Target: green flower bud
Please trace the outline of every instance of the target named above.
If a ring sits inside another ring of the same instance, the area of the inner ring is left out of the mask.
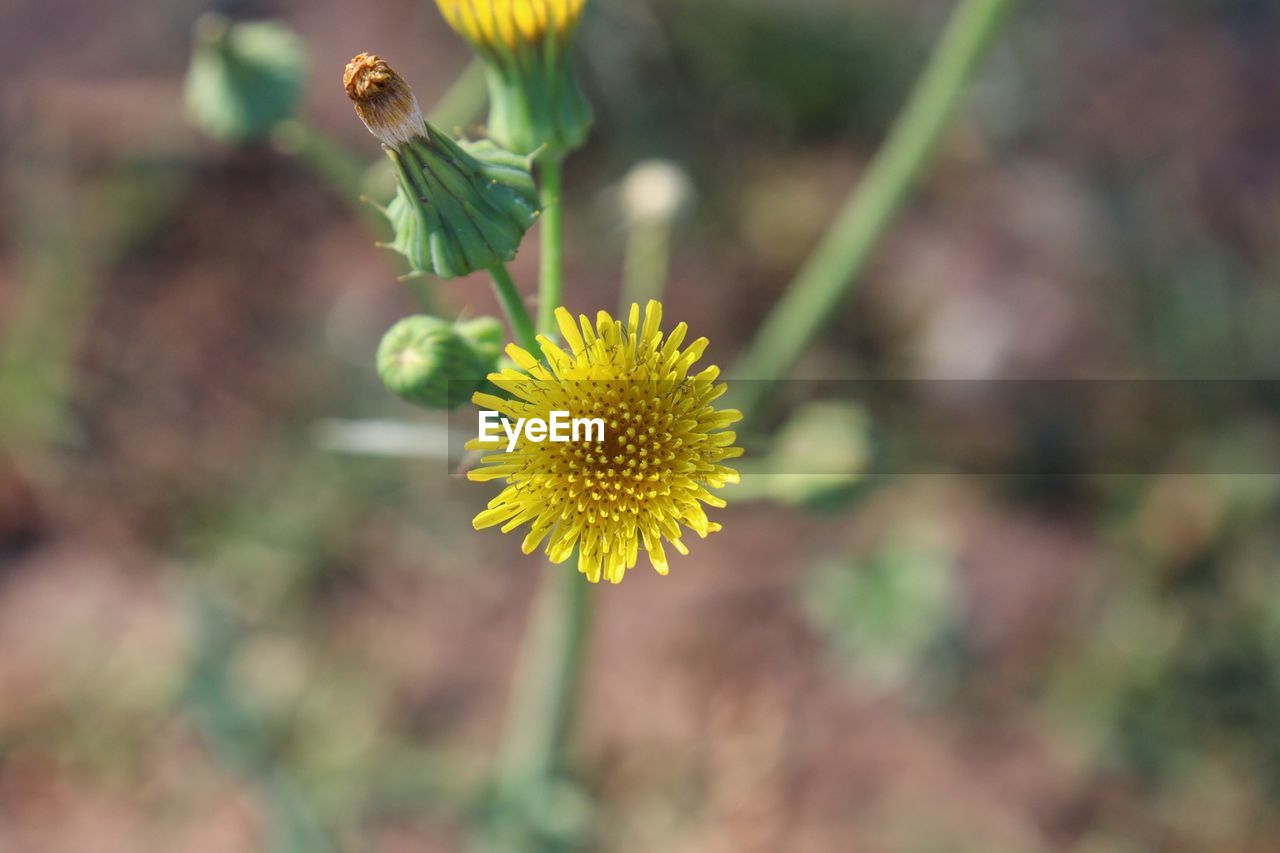
[[[468,334],[439,318],[417,314],[401,320],[384,336],[377,354],[378,373],[388,390],[407,401],[430,409],[454,409],[468,402],[474,392],[483,387],[496,362],[470,340]]]
[[[507,333],[501,322],[494,317],[480,317],[454,325],[457,332],[466,339],[492,372],[501,357],[507,341]]]
[[[486,61],[490,94],[489,135],[499,143],[516,152],[531,154],[543,147],[558,155],[582,147],[593,121],[592,112],[572,70],[570,52],[573,37],[587,0],[436,0],[441,13],[454,30],[466,38]]]
[[[430,272],[442,278],[454,278],[512,261],[526,233],[540,215],[537,190],[530,172],[529,158],[512,154],[487,141],[459,143],[426,122],[417,101],[403,79],[377,56],[359,54],[347,67],[343,84],[365,126],[384,143],[398,175],[397,194],[385,211],[396,235],[388,247],[405,256],[414,272]]]
[[[301,99],[307,66],[306,52],[299,37],[283,25],[273,22],[233,23],[221,15],[209,12],[198,20],[195,29],[195,45],[186,81],[185,96],[187,112],[192,122],[206,134],[225,144],[242,144],[263,139],[279,124],[292,116]]]

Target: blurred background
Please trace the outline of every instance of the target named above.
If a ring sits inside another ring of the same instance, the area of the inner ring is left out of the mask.
[[[0,852],[459,851],[487,787],[524,624],[543,566],[508,537],[473,532],[469,521],[493,490],[445,476],[440,461],[400,454],[412,440],[355,447],[332,423],[432,424],[382,389],[372,365],[380,334],[427,299],[445,313],[497,313],[485,281],[397,283],[401,269],[354,196],[380,181],[379,153],[338,86],[343,63],[360,50],[387,56],[429,104],[448,91],[470,58],[428,0],[250,2],[5,0],[0,7],[0,313]],[[847,484],[769,477],[718,514],[725,527],[660,579],[645,568],[600,593],[572,757],[572,780],[550,820],[570,848],[609,851],[1272,851],[1280,849],[1280,484],[1274,476],[1090,473],[1089,459],[1045,475],[858,477],[855,445]],[[1020,3],[917,194],[850,301],[797,373],[818,378],[1275,378],[1280,356],[1280,9],[1267,0],[1062,0]],[[952,5],[934,0],[595,0],[579,38],[583,75],[599,118],[590,146],[568,164],[569,307],[614,307],[626,240],[624,177],[639,160],[662,157],[685,170],[695,196],[675,232],[667,311],[711,339],[710,361],[730,366],[852,188],[893,118]],[[202,133],[183,105],[195,20],[214,8],[238,20],[274,19],[296,33],[306,71],[279,75],[281,105]],[[832,410],[778,406],[775,453],[805,453],[818,423],[847,425],[832,442],[855,438],[866,419],[845,403]],[[1208,450],[1248,471],[1258,420],[1245,410]],[[1033,462],[1054,437],[1032,423],[1009,451]],[[512,269],[529,291],[538,254],[529,246]],[[465,85],[451,115],[471,125]]]

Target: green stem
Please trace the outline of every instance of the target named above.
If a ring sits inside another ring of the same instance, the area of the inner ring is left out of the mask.
[[[960,0],[908,102],[860,184],[820,244],[767,319],[734,372],[737,377],[748,380],[737,401],[748,415],[755,415],[775,384],[789,373],[819,332],[836,314],[935,148],[946,123],[1013,0]]]
[[[500,264],[488,270],[494,285],[495,293],[512,327],[518,344],[536,357],[538,353],[537,334],[531,317],[507,268]]]
[[[431,124],[448,131],[467,124],[477,116],[487,101],[488,93],[485,63],[481,58],[475,56],[455,80],[450,87],[431,109],[427,117]]]
[[[362,196],[366,177],[370,167],[368,161],[354,154],[320,128],[298,119],[288,119],[276,126],[272,133],[272,141],[278,151],[298,158],[329,183],[338,194],[354,203]],[[377,223],[382,218],[365,204],[359,207],[363,214]]]
[[[538,329],[543,334],[554,337],[556,328],[555,311],[563,303],[563,206],[561,202],[563,156],[551,153],[540,160],[540,172],[541,184],[540,193],[542,208],[541,229],[540,283],[538,313]]]
[[[545,570],[534,611],[530,617],[509,702],[507,723],[497,770],[495,813],[487,831],[515,834],[500,849],[538,850],[538,816],[547,812],[543,799],[561,768],[569,737],[584,662],[590,617],[591,585],[576,569],[576,555],[571,562]],[[562,159],[558,155],[545,158],[541,164],[543,220],[538,332],[552,336],[555,328],[554,309],[561,304],[563,293],[563,234],[560,192]]]
[[[321,129],[297,119],[289,119],[277,125],[271,139],[279,152],[297,158],[328,183],[339,196],[348,200],[370,228],[376,232],[384,232],[388,226],[386,217],[375,207],[365,202],[366,191],[376,170],[390,166],[384,157],[383,165],[370,166],[367,162],[353,154]],[[424,313],[437,314],[437,307],[433,289],[416,280],[407,282],[406,287]]]
[[[621,310],[624,316],[632,304],[638,304],[643,308],[649,300],[661,300],[669,276],[671,252],[671,221],[664,219],[659,221],[645,221],[632,224],[628,230],[623,269]]]
[[[527,804],[525,797],[541,793],[547,781],[556,776],[570,729],[581,674],[589,623],[590,585],[571,563],[547,570],[526,633],[512,695],[512,703],[501,753],[498,787],[500,801],[510,805]]]

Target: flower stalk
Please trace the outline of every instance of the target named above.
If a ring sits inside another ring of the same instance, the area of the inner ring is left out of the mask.
[[[563,204],[561,204],[563,160],[559,155],[547,154],[539,161],[540,198],[542,209],[541,227],[538,326],[540,333],[554,337],[556,326],[555,311],[563,304],[564,266],[563,242],[564,236]]]
[[[516,340],[520,346],[526,349],[537,346],[537,333],[532,319],[507,268],[503,265],[498,265],[489,270],[497,298],[512,327]]]
[[[623,309],[632,304],[645,304],[651,300],[662,300],[670,272],[673,237],[678,220],[692,203],[695,194],[689,178],[679,166],[667,160],[647,160],[634,165],[620,186],[620,200],[626,228],[626,237],[621,292]]]
[[[757,415],[774,385],[788,374],[849,295],[875,249],[928,161],[967,85],[1014,0],[962,0],[955,9],[925,69],[880,151],[825,237],[764,322],[749,348],[734,369],[734,377],[753,381],[742,383],[738,402],[749,418]]]
[[[509,706],[510,710],[500,750],[496,786],[500,806],[521,808],[563,770],[562,763],[572,725],[573,710],[580,685],[591,616],[591,587],[579,573],[560,566],[545,572],[528,625]]]

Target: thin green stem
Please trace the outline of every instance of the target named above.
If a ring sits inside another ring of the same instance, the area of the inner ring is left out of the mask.
[[[535,607],[530,617],[509,702],[507,723],[497,770],[495,809],[486,831],[505,837],[498,849],[541,850],[537,839],[544,828],[539,826],[539,816],[546,814],[544,798],[561,770],[569,738],[586,649],[590,618],[591,588],[585,577],[576,570],[576,555],[571,562],[545,570]],[[537,331],[545,335],[555,334],[554,312],[563,299],[563,228],[561,197],[561,157],[548,155],[541,163],[542,247]]]
[[[539,169],[541,184],[540,190],[542,210],[540,230],[541,234],[540,279],[538,314],[538,329],[543,334],[555,337],[555,311],[563,302],[564,257],[563,252],[563,206],[561,202],[563,156],[556,154],[548,154],[541,159]]]
[[[289,119],[278,125],[273,132],[272,141],[278,151],[297,158],[328,183],[339,196],[348,200],[367,225],[376,232],[383,233],[388,227],[387,218],[376,206],[367,203],[366,192],[378,169],[391,167],[386,159],[373,166],[351,152],[321,129],[297,119]],[[437,308],[433,289],[418,279],[406,282],[406,287],[424,313],[437,314]]]
[[[501,753],[498,789],[500,799],[509,805],[518,803],[526,796],[536,795],[558,771],[573,717],[574,700],[578,692],[589,622],[590,584],[571,564],[547,570],[528,627],[512,695],[513,701]]]
[[[298,158],[329,183],[338,194],[354,203],[362,197],[365,180],[371,166],[368,161],[350,151],[322,129],[298,119],[288,119],[276,126],[272,133],[272,142],[279,152]],[[381,218],[374,210],[366,205],[360,205],[361,212],[376,222]]]
[[[632,223],[628,230],[623,268],[621,309],[624,316],[632,303],[642,307],[650,300],[661,300],[670,272],[672,224],[668,219]]]
[[[472,59],[430,111],[427,117],[430,123],[447,131],[468,124],[480,113],[488,98],[487,80],[485,62],[478,56]]]
[[[750,348],[737,365],[734,375],[747,380],[737,402],[748,415],[755,415],[777,381],[789,374],[812,341],[838,311],[934,150],[948,120],[1013,0],[960,0],[908,102],[860,184],[820,244],[762,326]]]
[[[518,343],[523,348],[536,356],[538,352],[537,333],[532,319],[507,268],[503,264],[489,269],[494,286],[495,293],[510,323]]]

